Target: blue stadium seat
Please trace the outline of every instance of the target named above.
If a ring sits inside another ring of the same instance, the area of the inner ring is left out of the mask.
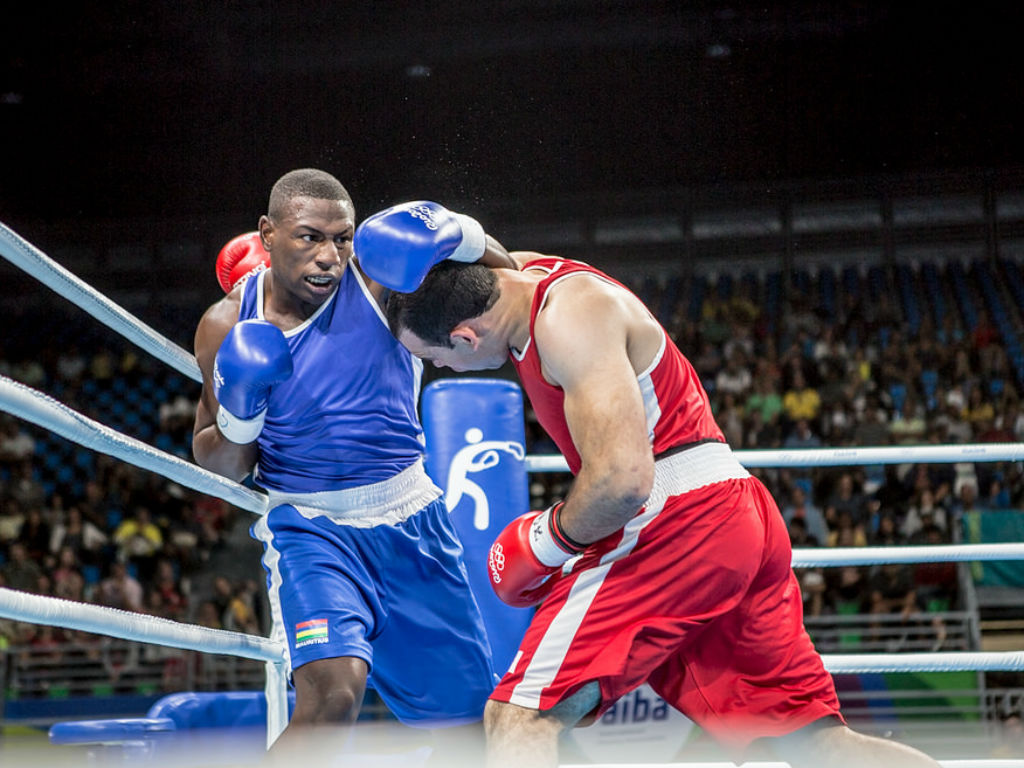
[[[894,415],[896,418],[900,418],[907,395],[907,389],[905,384],[896,382],[889,385],[889,393],[892,400]]]
[[[920,380],[921,379],[922,390],[926,401],[926,407],[930,410],[937,408],[936,393],[938,386],[938,372],[933,369],[926,369],[921,372]]]
[[[82,564],[81,569],[82,575],[84,580],[87,585],[97,584],[100,580],[101,576],[101,572],[99,566],[92,564]]]
[[[913,270],[909,264],[898,264],[895,269],[899,294],[905,319],[910,333],[915,334],[919,331],[921,319],[915,286]]]
[[[978,319],[976,306],[970,290],[968,278],[963,264],[959,261],[951,261],[947,267],[947,276],[949,280],[962,317],[968,330],[973,331],[977,325]]]
[[[690,301],[688,311],[688,318],[694,322],[698,322],[701,317],[701,310],[707,290],[707,279],[703,276],[697,276],[693,281],[690,294]]]
[[[836,275],[834,270],[826,267],[821,269],[819,276],[819,284],[820,302],[828,320],[835,323],[837,313],[836,288]]]
[[[929,261],[921,264],[921,275],[924,290],[928,298],[928,302],[932,309],[932,319],[936,328],[941,328],[946,312],[946,307],[944,293],[942,289],[938,270],[935,264]]]
[[[62,463],[57,470],[54,478],[57,484],[64,485],[70,485],[75,479],[73,466],[67,463]]]

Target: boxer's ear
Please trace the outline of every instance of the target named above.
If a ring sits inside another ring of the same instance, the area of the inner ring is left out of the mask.
[[[480,338],[475,329],[470,325],[466,323],[460,323],[449,333],[449,338],[455,348],[468,348],[474,350],[479,346]]]

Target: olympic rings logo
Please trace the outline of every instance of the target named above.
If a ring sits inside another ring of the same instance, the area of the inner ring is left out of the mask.
[[[427,229],[434,231],[440,229],[435,218],[436,212],[429,207],[420,205],[408,208],[407,211],[409,215],[422,221]]]
[[[501,583],[501,572],[503,571],[505,563],[505,558],[502,545],[496,542],[489,550],[488,561],[488,565],[492,580],[496,584]]]

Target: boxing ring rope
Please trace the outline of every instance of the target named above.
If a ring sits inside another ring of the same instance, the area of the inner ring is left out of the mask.
[[[211,629],[135,613],[0,588],[0,616],[192,650],[240,656],[267,662],[268,748],[287,724],[287,688],[282,645],[267,638]],[[52,398],[0,375],[0,408],[91,449],[103,452],[254,513],[266,514],[266,496],[95,422]],[[0,223],[0,254],[131,341],[194,380],[202,381],[193,357],[103,296]],[[737,458],[747,467],[835,466],[884,463],[1016,461],[1024,460],[1024,444],[1004,443],[983,445],[736,451]],[[826,668],[833,674],[883,672],[1024,670],[1023,651],[908,654],[851,654],[822,656]],[[901,562],[975,561],[1024,559],[1023,544],[854,548],[794,550],[793,567]],[[525,456],[524,469],[531,473],[569,471],[563,457],[555,455]],[[952,768],[983,765],[987,768],[1024,768],[1024,761],[982,760],[939,761]],[[784,763],[749,763],[766,768]]]
[[[200,492],[216,496],[242,509],[259,514],[265,514],[268,506],[267,497],[232,481],[114,430],[95,421],[42,393],[0,374],[0,409],[54,432],[85,447],[105,453],[161,475]]]
[[[845,565],[900,564],[927,562],[969,562],[991,560],[1024,560],[1024,543],[991,543],[983,544],[853,547],[823,549],[811,548],[798,548],[793,550],[793,567],[829,567]]]
[[[807,467],[925,463],[987,462],[1004,461],[1018,462],[1024,460],[1024,443],[983,443],[978,444],[935,446],[889,446],[853,448],[791,449],[764,450],[760,449],[737,450],[733,453],[746,468],[782,467]],[[538,473],[568,472],[568,464],[563,456],[556,454],[542,454],[525,457],[526,471]]]
[[[0,588],[0,616],[16,620],[88,632],[127,640],[207,653],[223,654],[265,662],[265,691],[267,702],[267,749],[288,724],[287,690],[288,685],[283,644],[264,637],[179,622],[161,617],[144,615],[123,610],[27,593],[7,588]]]
[[[617,763],[613,766],[579,765],[571,763],[566,763],[560,768],[734,768],[734,763]],[[991,760],[940,760],[936,762],[944,768],[1024,768],[1024,760],[1003,760],[996,758]],[[764,763],[760,762],[744,763],[738,768],[791,768],[789,763]]]
[[[161,617],[145,615],[123,610],[33,594],[7,588],[0,588],[0,614],[22,621],[55,626],[97,634],[108,634],[127,640],[152,643],[175,648],[228,655],[274,663],[282,663],[284,656],[284,645],[264,637],[182,623]]]
[[[559,768],[735,768],[735,764],[718,762],[689,762],[672,764],[658,763],[652,763],[648,764],[636,763],[603,766],[588,764],[564,764]],[[940,760],[936,761],[944,768],[1024,768],[1024,760],[998,759],[964,759]],[[765,762],[743,762],[738,768],[790,768],[790,764],[785,762]]]

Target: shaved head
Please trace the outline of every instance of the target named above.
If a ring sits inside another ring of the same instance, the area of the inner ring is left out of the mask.
[[[354,207],[346,189],[334,176],[320,169],[295,169],[281,177],[273,186],[270,195],[267,216],[273,220],[278,220],[285,214],[293,200],[300,197],[323,200],[342,200],[354,211]]]

